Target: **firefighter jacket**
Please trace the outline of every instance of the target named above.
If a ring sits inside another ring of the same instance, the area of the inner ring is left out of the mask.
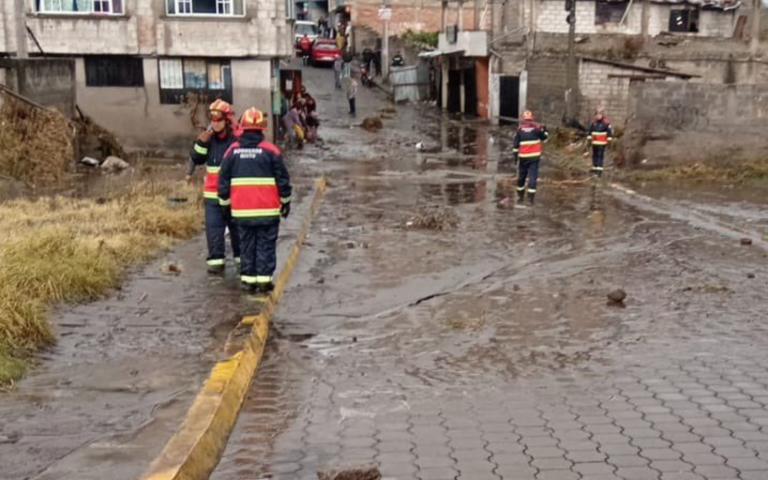
[[[590,125],[588,133],[592,146],[606,146],[609,142],[613,140],[613,127],[607,119],[603,119],[592,122]]]
[[[245,131],[230,147],[224,157],[218,182],[218,194],[220,198],[231,201],[232,217],[236,222],[247,225],[264,225],[279,222],[281,206],[290,202],[292,189],[289,174],[286,168],[279,148],[264,139],[262,132],[256,131]]]
[[[199,139],[195,140],[190,153],[191,162],[195,165],[206,165],[206,171],[203,195],[206,203],[214,203],[224,205],[228,203],[223,201],[217,195],[218,180],[221,164],[227,150],[236,139],[234,134],[227,130],[225,134],[221,135],[214,133],[208,142],[204,142]]]
[[[521,159],[534,160],[538,160],[542,153],[542,143],[547,141],[548,137],[548,133],[545,128],[538,124],[533,122],[523,122],[516,131],[513,142],[513,152]]]

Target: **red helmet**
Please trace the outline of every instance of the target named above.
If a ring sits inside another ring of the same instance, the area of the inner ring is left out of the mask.
[[[243,112],[239,125],[243,131],[252,130],[264,130],[267,126],[267,120],[265,114],[254,107],[251,107]]]
[[[525,110],[522,115],[522,120],[525,121],[533,121],[534,119],[533,113],[529,110]]]
[[[234,116],[234,111],[229,103],[220,99],[218,99],[209,105],[209,114],[211,119],[214,120],[228,119],[232,120]]]

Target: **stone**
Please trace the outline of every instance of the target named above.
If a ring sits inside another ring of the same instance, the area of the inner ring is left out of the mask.
[[[99,161],[91,157],[88,156],[84,156],[80,161],[80,163],[89,166],[94,167],[99,166]]]
[[[114,172],[121,171],[126,169],[130,166],[127,162],[120,158],[115,156],[110,156],[102,163],[100,168],[104,171],[109,172]]]
[[[748,238],[745,237],[740,240],[741,245],[748,246],[748,245],[752,245],[753,242],[752,239]]]
[[[626,292],[620,288],[609,293],[608,296],[609,303],[616,304],[622,304],[627,296]]]

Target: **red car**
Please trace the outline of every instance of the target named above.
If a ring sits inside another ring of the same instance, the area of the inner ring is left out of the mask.
[[[321,64],[332,64],[337,58],[341,56],[341,53],[337,47],[335,41],[331,39],[317,39],[313,45],[310,54],[310,63],[314,66]]]

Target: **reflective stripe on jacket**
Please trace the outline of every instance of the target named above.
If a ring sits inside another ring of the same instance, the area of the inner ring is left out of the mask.
[[[227,205],[228,203],[223,201],[218,197],[217,192],[218,178],[221,164],[227,150],[235,140],[235,136],[231,133],[227,132],[224,136],[213,135],[209,142],[203,142],[198,139],[194,143],[190,153],[190,158],[194,165],[206,165],[206,173],[203,188],[203,196],[206,202]]]
[[[609,142],[613,140],[613,128],[609,121],[605,119],[597,121],[590,124],[589,131],[590,140],[593,146],[606,146]]]
[[[290,178],[278,147],[266,141],[261,133],[256,131],[246,131],[227,151],[219,174],[218,189],[218,197],[231,201],[232,215],[236,221],[253,224],[261,224],[279,221],[281,204],[290,202],[291,192]]]
[[[541,125],[531,122],[525,122],[520,125],[516,131],[513,143],[513,152],[517,154],[520,159],[538,159],[542,153],[542,143],[547,141],[548,137],[548,132]]]

